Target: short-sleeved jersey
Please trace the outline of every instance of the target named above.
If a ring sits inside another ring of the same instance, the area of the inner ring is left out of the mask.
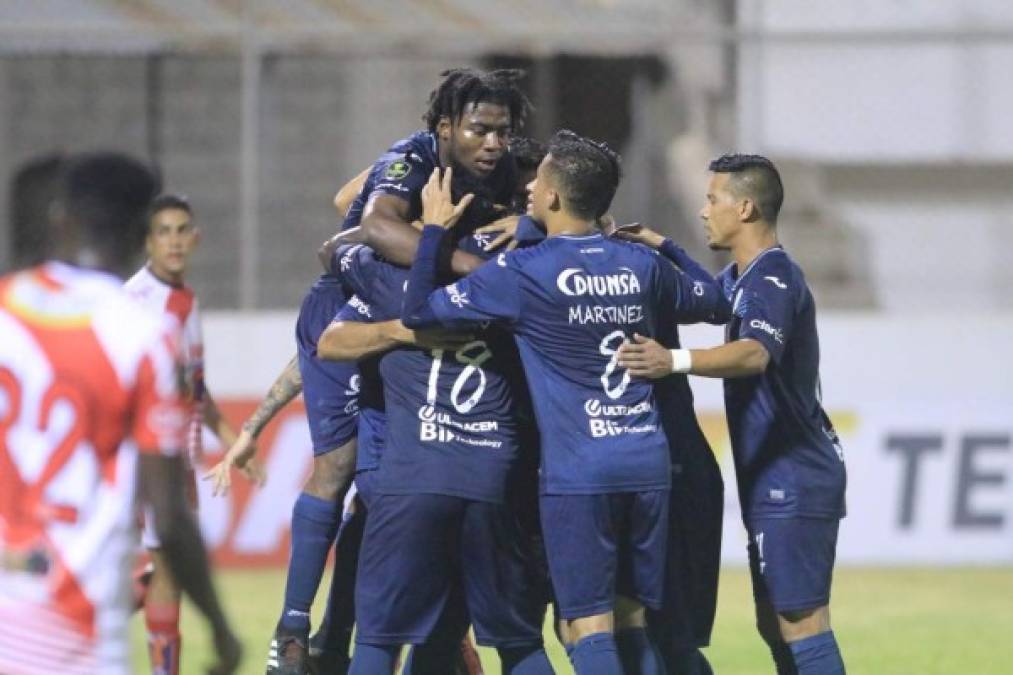
[[[419,131],[397,142],[373,164],[362,189],[350,207],[343,224],[344,230],[359,225],[367,202],[378,195],[390,195],[406,200],[409,204],[408,220],[414,220],[421,216],[421,191],[436,167],[440,165],[436,135],[431,132]],[[490,176],[482,180],[468,176],[465,171],[455,171],[452,190],[456,201],[469,192],[475,194],[472,204],[455,229],[460,232],[468,232],[476,226],[490,222],[498,214],[492,204],[509,204],[516,180],[515,162],[507,152],[501,159]]]
[[[819,400],[819,346],[814,299],[799,267],[780,246],[763,251],[740,275],[733,263],[718,278],[734,312],[726,330],[729,342],[747,337],[761,343],[771,355],[767,371],[757,376],[725,379],[724,386],[726,409],[744,517],[794,515],[841,517],[844,513],[845,470],[843,453],[836,433]]]
[[[658,323],[671,317],[681,322],[708,320],[723,322],[727,317],[727,304],[709,274],[693,279],[648,248],[595,236],[556,236],[534,247],[501,254],[464,279],[433,292],[424,302],[439,324],[463,327],[482,321],[503,322],[514,333],[531,391],[541,438],[541,490],[548,494],[587,494],[662,489],[670,484],[669,452],[661,429],[651,382],[634,379],[618,365],[617,348],[634,334],[656,335]],[[432,284],[421,253],[412,272],[405,322],[415,326],[415,288]],[[441,236],[437,228],[427,226],[423,240],[429,251]]]
[[[138,453],[178,454],[184,442],[186,419],[178,388],[179,373],[175,329],[165,318],[127,297],[118,278],[54,262],[0,279],[0,467],[0,673],[128,673],[129,564],[136,542],[135,478]]]
[[[189,286],[170,284],[161,280],[145,265],[123,285],[128,294],[156,311],[167,313],[177,321],[180,327],[180,352],[184,368],[185,398],[189,401],[191,408],[190,422],[188,427],[187,448],[191,461],[196,462],[202,455],[203,408],[205,391],[204,370],[203,337],[199,304],[194,292]]]

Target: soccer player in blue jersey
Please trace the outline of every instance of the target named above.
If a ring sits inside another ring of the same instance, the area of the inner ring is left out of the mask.
[[[673,244],[669,248],[682,269],[641,247],[604,238],[594,224],[607,210],[619,182],[618,157],[611,150],[567,131],[556,134],[531,186],[530,214],[544,225],[549,239],[531,248],[504,253],[460,281],[436,290],[436,259],[444,232],[468,206],[466,197],[454,206],[448,176],[434,173],[424,193],[426,225],[411,274],[402,321],[411,328],[439,325],[462,328],[486,321],[503,325],[515,335],[532,394],[541,438],[541,515],[552,582],[561,615],[565,620],[571,658],[578,673],[623,673],[612,630],[637,632],[638,638],[623,643],[638,653],[623,658],[644,673],[660,673],[662,666],[645,632],[645,607],[660,608],[663,581],[670,478],[669,454],[650,383],[634,380],[616,362],[618,347],[634,332],[653,334],[662,322],[726,321],[729,309],[712,277]]]
[[[819,353],[814,301],[800,268],[778,243],[775,225],[784,194],[779,174],[769,159],[753,155],[727,155],[712,161],[706,204],[702,211],[711,248],[730,251],[735,261],[720,274],[719,281],[734,310],[725,345],[706,350],[669,349],[643,337],[622,349],[620,359],[635,376],[652,377],[674,372],[724,378],[725,400],[744,522],[750,536],[748,546],[759,632],[771,649],[778,673],[836,675],[845,670],[830,623],[829,599],[839,520],[844,515],[846,475],[842,450],[832,424],[820,405],[818,369]]]
[[[433,351],[398,349],[382,358],[381,367],[387,415],[392,421],[385,428],[383,470],[369,470],[379,462],[371,453],[361,453],[357,482],[372,506],[367,528],[375,526],[377,507],[383,514],[389,492],[403,491],[461,498],[466,480],[454,479],[452,470],[417,471],[410,456],[422,445],[466,457],[459,470],[489,451],[473,444],[490,443],[499,446],[497,467],[472,473],[488,480],[474,482],[468,496],[493,506],[469,506],[468,527],[481,527],[484,518],[499,518],[504,478],[496,475],[512,467],[515,450],[512,393],[505,375],[511,369],[494,343],[478,338],[459,350]],[[501,212],[497,204],[508,204],[514,191],[514,167],[506,148],[510,135],[522,122],[529,105],[516,86],[518,71],[483,72],[462,69],[445,72],[445,79],[432,94],[426,118],[429,128],[395,144],[368,172],[365,186],[350,210],[345,226],[358,224],[384,259],[375,264],[390,268],[388,261],[411,261],[419,234],[410,224],[421,215],[419,193],[434,166],[458,166],[457,191],[477,194],[468,228],[487,223]],[[421,643],[433,636],[433,627],[425,622],[439,617],[440,587],[447,579],[433,579],[437,602],[425,606],[426,617],[412,607],[356,602],[360,616],[356,656],[362,668],[385,668],[362,660],[370,653],[371,620],[383,621],[382,613],[415,623],[400,636],[376,646],[374,657],[387,658],[395,641]],[[540,613],[523,625],[508,622],[487,629],[489,612],[497,607],[473,608],[479,641],[524,640],[517,644],[504,645],[507,668],[537,661],[541,650]],[[385,598],[392,595],[369,580],[386,583],[392,575],[375,571],[370,552],[379,550],[367,532],[360,569],[368,572],[358,594],[364,586]],[[404,515],[388,523],[388,528],[410,528],[403,536],[373,536],[399,546],[425,535],[426,530],[413,524],[413,517]],[[469,237],[464,246],[450,254],[456,268],[467,270],[481,262],[481,257],[464,252],[483,253]],[[349,306],[332,327],[334,339],[364,315]],[[473,549],[477,559],[495,552],[479,538],[464,542],[464,557]],[[468,435],[441,434],[446,416],[472,430]],[[371,315],[377,313],[391,293],[385,291],[369,302]],[[377,429],[363,430],[372,413],[360,420],[360,440],[377,436]],[[428,656],[424,650],[413,653],[413,672],[428,672],[418,663]],[[418,420],[423,408],[430,408],[439,416],[433,423]],[[337,346],[324,334],[325,351]],[[463,396],[450,385],[463,382]],[[504,439],[482,438],[486,435],[506,434]],[[523,603],[523,592],[509,593]],[[430,427],[437,430],[435,438],[428,438]],[[375,506],[376,495],[383,497],[381,506]],[[417,545],[410,553],[422,552]]]
[[[314,455],[312,471],[293,507],[291,533],[291,549],[283,609],[271,642],[266,671],[270,675],[304,675],[309,669],[310,609],[324,571],[328,554],[341,524],[343,497],[351,481],[355,463],[359,376],[354,363],[322,362],[316,355],[317,339],[349,297],[339,278],[326,271],[307,292],[299,312],[296,328],[297,353],[281,373],[253,415],[243,424],[240,436],[217,465],[207,472],[204,478],[212,480],[214,493],[226,493],[229,487],[231,466],[243,468],[256,454],[255,439],[270,419],[302,390],[304,397]],[[346,626],[333,621],[330,610],[323,626],[334,665],[324,673],[342,673],[341,656],[347,661],[347,646],[351,629],[350,616]],[[345,203],[335,205],[346,211],[352,197],[350,190],[342,189]],[[348,231],[343,238],[349,241],[356,233]],[[339,237],[327,243],[334,245],[343,239]]]

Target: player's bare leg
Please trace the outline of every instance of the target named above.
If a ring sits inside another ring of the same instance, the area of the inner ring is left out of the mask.
[[[770,650],[775,664],[777,675],[794,675],[796,671],[790,650],[780,631],[779,618],[772,605],[766,601],[756,601],[756,624],[758,632]]]
[[[778,613],[768,601],[757,602],[756,612],[758,632],[771,649],[778,675],[843,675],[845,671],[839,656],[827,655],[829,651],[837,652],[831,628],[829,606]]]
[[[665,671],[662,658],[648,635],[646,609],[643,604],[631,598],[620,595],[616,597],[615,620],[615,636],[618,652],[626,675],[664,675]]]
[[[831,630],[829,606],[826,605],[812,609],[779,613],[778,622],[781,635],[786,642],[790,643]]]
[[[271,643],[266,673],[274,675],[303,675],[309,672],[309,612],[324,571],[327,555],[337,534],[343,497],[351,483],[355,465],[356,443],[354,439],[337,448],[314,456],[313,468],[293,512],[293,536],[288,578],[286,583],[285,606]],[[306,542],[296,534],[299,529],[306,530]],[[326,545],[316,539],[326,538]]]
[[[152,675],[178,675],[180,666],[181,640],[179,629],[179,620],[181,592],[172,575],[167,561],[159,549],[150,549],[152,572],[145,599],[144,610],[151,671]]]
[[[614,636],[614,616],[612,611],[566,621],[566,633],[571,640],[567,646],[567,650],[577,675],[593,674],[610,675],[623,675],[623,669],[619,658]]]
[[[791,652],[796,670],[801,675],[844,675],[845,669],[831,628],[829,604],[814,608],[778,613],[778,624],[781,636]]]

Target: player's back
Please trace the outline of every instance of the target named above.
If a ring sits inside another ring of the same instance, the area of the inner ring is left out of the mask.
[[[0,419],[0,532],[3,554],[0,564],[0,672],[50,672],[71,673],[126,672],[128,659],[126,637],[129,608],[126,578],[135,539],[136,514],[133,506],[138,446],[147,449],[179,449],[183,424],[176,386],[176,356],[164,318],[139,306],[122,291],[119,280],[106,274],[51,263],[0,279]]]
[[[739,478],[741,498],[745,512],[753,514],[776,513],[834,517],[842,515],[845,475],[842,452],[834,428],[820,403],[819,380],[819,342],[817,333],[815,301],[800,268],[779,246],[763,253],[738,275],[732,265],[719,276],[726,295],[733,304],[733,316],[727,327],[729,339],[750,338],[762,343],[772,358],[765,372],[754,377],[726,379],[724,385],[729,427]]]
[[[644,247],[611,240],[598,234],[580,237],[556,236],[537,246],[500,257],[495,264],[515,266],[519,276],[521,304],[514,330],[524,363],[542,436],[543,462],[543,490],[559,493],[583,493],[645,490],[668,487],[669,452],[660,429],[651,383],[634,379],[618,365],[616,350],[635,333],[655,336],[660,314],[665,311],[661,292],[662,274],[658,256]]]

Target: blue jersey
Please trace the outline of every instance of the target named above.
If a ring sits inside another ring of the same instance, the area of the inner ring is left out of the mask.
[[[385,355],[380,364],[387,396],[389,428],[387,453],[378,487],[379,493],[400,494],[427,492],[497,502],[504,502],[508,478],[518,461],[519,423],[517,406],[519,359],[510,335],[497,328],[479,328],[475,333],[475,340],[455,352],[407,348],[395,350]],[[468,235],[459,242],[460,248],[476,255],[487,256],[481,236]]]
[[[497,331],[481,331],[473,342],[454,353],[407,348],[391,350],[380,359],[388,431],[377,486],[378,493],[396,494],[435,493],[496,502],[503,501],[505,478],[515,463],[517,450],[514,393],[517,368],[508,356],[517,352],[509,337]],[[409,221],[421,216],[421,191],[440,162],[436,136],[422,130],[396,143],[374,163],[344,222],[345,229],[359,225],[368,200],[382,194],[407,200]],[[464,171],[455,171],[452,189],[457,200],[469,192],[476,196],[457,229],[462,249],[485,257],[482,236],[472,237],[472,230],[493,220],[500,212],[493,205],[509,203],[516,180],[513,158],[505,153],[492,174],[481,181]],[[380,300],[363,293],[362,299],[374,305]]]
[[[774,247],[763,252],[740,274],[733,263],[718,276],[724,293],[733,306],[733,316],[727,328],[728,341],[749,338],[760,342],[771,355],[767,371],[757,376],[725,379],[724,386],[726,409],[744,517],[794,515],[841,517],[844,513],[845,466],[838,438],[819,401],[819,348],[814,301],[801,270],[781,247]]]
[[[496,329],[476,332],[475,340],[456,352],[431,351],[408,347],[395,349],[378,357],[385,421],[370,411],[373,372],[363,363],[360,405],[366,418],[366,439],[361,438],[358,471],[380,466],[376,492],[383,494],[437,493],[494,502],[503,502],[507,478],[517,459],[517,413],[514,402],[518,374],[516,348],[508,334]],[[400,317],[404,287],[408,272],[381,260],[370,248],[361,246],[336,252],[334,268],[356,294],[336,318],[376,323]],[[481,241],[468,236],[463,242],[470,251],[481,253]],[[384,422],[386,431],[382,443],[376,442],[376,426]]]
[[[650,381],[636,380],[618,366],[617,348],[634,333],[656,336],[658,325],[670,317],[681,322],[711,321],[722,323],[727,319],[728,306],[711,276],[704,272],[691,276],[643,246],[607,239],[601,235],[553,237],[534,247],[504,253],[459,282],[433,291],[435,258],[443,231],[427,226],[410,279],[404,319],[407,325],[441,324],[462,327],[483,321],[501,321],[514,333],[530,387],[541,437],[541,490],[547,494],[588,494],[664,489],[670,484],[669,454]]]
[[[415,220],[421,216],[421,191],[440,162],[436,137],[432,132],[420,131],[397,142],[373,164],[362,189],[350,207],[343,224],[343,230],[359,225],[365,208],[370,199],[378,195],[389,195],[401,198],[409,203],[408,220]],[[505,153],[490,176],[482,180],[472,177],[465,171],[455,170],[452,189],[455,202],[469,192],[476,195],[456,230],[467,233],[478,226],[492,221],[498,214],[493,204],[509,204],[516,179],[515,163],[509,154]]]

